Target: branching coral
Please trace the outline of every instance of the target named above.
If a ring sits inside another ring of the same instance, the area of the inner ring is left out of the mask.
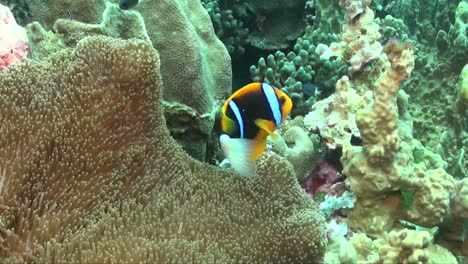
[[[244,12],[240,11],[246,8],[244,4],[237,1],[227,8],[222,8],[219,0],[202,0],[202,4],[210,16],[216,34],[226,47],[230,55],[236,57],[243,55],[245,51],[245,47],[248,43],[248,38],[249,30],[244,24],[249,16]],[[228,5],[230,1],[226,1]]]
[[[347,70],[337,53],[327,57],[323,56],[322,50],[314,45],[307,39],[299,38],[291,51],[287,55],[278,50],[274,55],[271,54],[265,58],[259,58],[258,66],[252,65],[250,68],[250,73],[253,80],[257,82],[265,81],[281,88],[293,99],[293,105],[292,116],[304,114],[311,110],[312,105],[317,101],[318,95],[325,90],[327,94],[332,90],[337,78],[338,73],[343,73]],[[317,91],[312,94],[307,94],[305,86],[315,83]]]
[[[352,228],[364,231],[367,235],[378,236],[391,229],[399,218],[425,226],[434,226],[439,224],[450,214],[450,203],[455,193],[453,178],[445,170],[447,164],[440,157],[424,148],[421,143],[413,139],[411,123],[407,121],[408,115],[405,111],[407,102],[404,93],[398,94],[403,82],[408,78],[414,67],[414,56],[410,45],[393,41],[384,50],[378,41],[378,26],[373,19],[373,11],[365,7],[365,2],[352,8],[353,4],[342,1],[342,7],[347,8],[347,23],[343,37],[346,61],[360,70],[360,74],[341,78],[337,84],[336,93],[327,99],[316,104],[313,111],[304,118],[304,123],[309,129],[318,131],[330,148],[342,147],[341,161],[344,173],[357,200],[354,208],[350,212],[347,222]],[[402,193],[410,192],[414,200],[408,207],[401,198]],[[364,66],[371,62],[365,59],[366,50],[370,50],[373,55],[369,57],[374,65],[368,69]],[[353,136],[362,138],[362,143],[356,140],[352,141]],[[353,18],[356,8],[361,11]],[[355,33],[361,38],[351,38]]]
[[[106,262],[207,263],[211,262],[230,263],[244,262],[277,263],[319,263],[324,253],[324,220],[311,200],[299,187],[291,165],[277,156],[264,156],[259,160],[257,177],[243,178],[231,172],[225,172],[192,159],[181,150],[169,135],[162,112],[162,84],[159,69],[159,57],[151,45],[143,41],[94,37],[81,40],[75,50],[65,50],[40,63],[26,62],[13,65],[0,74],[0,135],[0,262],[76,262],[101,263]]]
[[[355,120],[357,111],[364,108],[370,103],[372,94],[368,92],[361,96],[353,88],[348,77],[344,75],[336,84],[336,90],[334,94],[325,99],[318,102],[313,106],[313,110],[304,117],[304,126],[309,130],[320,134],[323,139],[326,146],[331,149],[340,148],[344,145],[350,142],[353,137],[358,138],[361,136]]]
[[[351,226],[363,228],[367,234],[376,235],[389,229],[398,218],[407,219],[421,225],[432,226],[440,224],[449,211],[450,201],[454,193],[453,178],[444,171],[445,164],[438,155],[428,154],[422,155],[421,159],[428,161],[416,160],[416,153],[412,146],[416,147],[418,142],[412,141],[404,133],[404,126],[398,127],[398,113],[396,108],[395,97],[402,81],[409,76],[413,66],[412,51],[407,49],[390,57],[391,65],[381,76],[377,81],[374,93],[374,100],[372,108],[359,111],[357,117],[357,122],[363,141],[363,147],[353,147],[345,145],[341,160],[344,167],[344,172],[350,181],[352,190],[356,195],[358,201],[349,218]],[[408,190],[414,192],[414,202],[411,208],[406,211],[402,206],[399,199],[398,190]]]

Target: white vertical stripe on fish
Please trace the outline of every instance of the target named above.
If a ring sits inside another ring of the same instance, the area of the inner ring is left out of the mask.
[[[280,106],[274,89],[271,85],[266,83],[262,83],[262,89],[267,99],[275,121],[276,126],[280,125],[282,120]]]
[[[238,125],[239,123],[240,138],[244,138],[244,125],[242,116],[236,103],[232,100],[229,101],[229,106],[233,112],[237,120]]]

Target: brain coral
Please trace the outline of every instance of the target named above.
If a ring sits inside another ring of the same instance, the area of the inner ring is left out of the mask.
[[[302,191],[296,181],[290,164],[277,156],[264,156],[259,160],[258,175],[250,178],[240,177],[232,172],[225,172],[192,159],[178,147],[165,126],[161,103],[162,89],[158,55],[149,43],[138,40],[120,40],[104,37],[91,37],[80,41],[75,49],[64,50],[41,62],[21,62],[0,73],[0,135],[0,251],[0,262],[28,262],[51,263],[55,262],[94,263],[112,262],[191,263],[313,263],[321,262],[324,252],[324,220],[314,204]]]

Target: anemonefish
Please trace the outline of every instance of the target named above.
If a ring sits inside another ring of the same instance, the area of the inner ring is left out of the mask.
[[[223,105],[221,111],[221,129],[223,133],[219,138],[221,147],[226,157],[235,171],[242,175],[249,175],[253,173],[255,166],[255,162],[265,149],[266,145],[266,139],[268,135],[273,135],[274,130],[284,121],[291,111],[292,107],[292,101],[287,94],[283,92],[279,89],[267,83],[251,83],[238,90],[229,97]]]

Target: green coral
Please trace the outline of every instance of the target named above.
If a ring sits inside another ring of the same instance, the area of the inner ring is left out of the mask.
[[[410,42],[414,49],[418,51],[415,55],[415,71],[404,87],[405,91],[411,96],[412,103],[408,106],[414,122],[414,136],[433,151],[440,152],[438,148],[453,145],[455,141],[448,145],[444,143],[445,139],[439,136],[449,130],[453,130],[452,121],[453,121],[451,108],[456,97],[457,75],[465,64],[468,56],[468,42],[466,29],[468,24],[467,15],[467,8],[468,2],[456,0],[432,1],[407,0],[389,1],[377,1],[376,6],[378,10],[377,14],[380,18],[381,32],[384,42],[394,37],[401,40]],[[444,152],[450,152],[449,148]]]
[[[99,24],[102,19],[102,14],[106,6],[106,0],[76,0],[72,1],[64,0],[26,0],[27,7],[29,10],[32,20],[38,22],[47,29],[52,29],[53,26],[56,20],[60,18],[68,19],[68,11],[72,14],[74,20],[86,23]]]
[[[407,210],[411,209],[412,205],[413,207],[414,198],[414,194],[412,191],[406,190],[400,190],[401,197],[401,201],[404,208]]]
[[[307,114],[310,111],[312,106],[317,100],[320,93],[324,91],[326,96],[334,89],[334,85],[340,73],[346,72],[346,67],[344,62],[339,58],[334,58],[322,59],[316,52],[316,46],[306,39],[299,38],[294,46],[292,51],[286,54],[278,50],[274,55],[270,54],[267,58],[259,58],[258,66],[252,65],[250,68],[250,73],[253,80],[257,82],[268,82],[280,88],[288,94],[293,100],[292,116]],[[316,94],[308,95],[304,92],[303,85],[314,83],[319,89]],[[316,75],[321,77],[315,77]]]
[[[250,45],[263,50],[275,50],[290,46],[289,42],[296,40],[304,32],[306,25],[304,18],[306,0],[273,1],[267,0],[257,0],[255,1],[245,1],[246,6],[255,18],[255,27],[250,30],[249,39]]]
[[[249,21],[248,16],[245,10],[245,3],[237,1],[236,2],[226,1],[214,0],[203,0],[202,2],[203,6],[207,11],[210,16],[215,32],[219,39],[223,42],[231,56],[238,57],[243,55],[248,44],[248,38],[249,30],[245,24],[245,23]]]
[[[309,40],[312,43],[316,44],[320,43],[328,45],[334,42],[341,41],[341,36],[342,26],[344,23],[344,13],[339,4],[340,1],[314,0],[311,4],[315,10],[315,14],[310,15],[314,16],[312,25],[308,26],[305,33],[302,37]]]

